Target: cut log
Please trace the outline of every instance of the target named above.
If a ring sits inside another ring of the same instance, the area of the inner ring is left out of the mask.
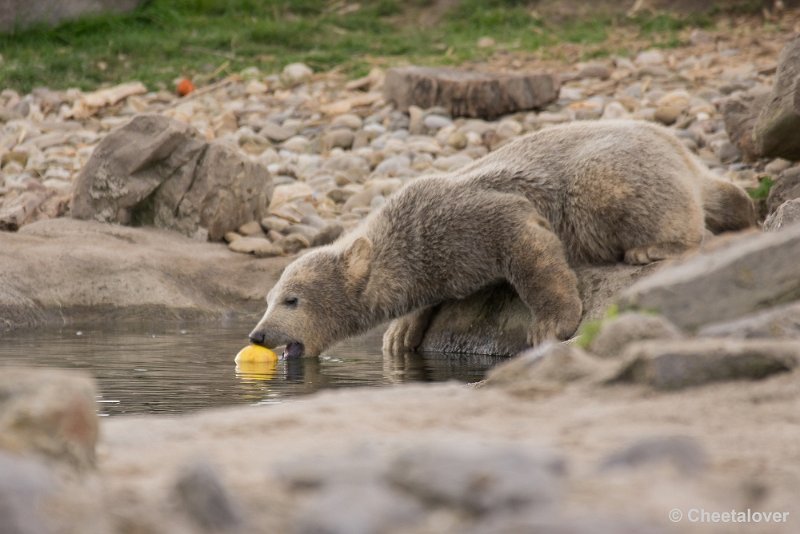
[[[762,155],[772,157],[781,157],[792,160],[800,159],[800,138],[797,134],[800,128],[800,37],[796,37],[785,46],[779,57],[775,83],[768,102],[760,111],[753,130],[753,139],[756,151]]]
[[[470,71],[448,68],[413,67],[389,69],[384,82],[384,98],[405,112],[412,104],[421,108],[442,107],[448,110],[452,116],[461,116],[491,119],[510,113],[541,108],[557,98],[560,84],[558,78],[550,74],[535,73],[521,74],[508,74]]]

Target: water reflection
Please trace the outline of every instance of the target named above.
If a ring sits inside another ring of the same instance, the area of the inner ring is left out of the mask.
[[[312,393],[321,389],[360,386],[383,386],[399,382],[456,380],[468,382],[480,380],[497,359],[475,356],[409,355],[385,359],[380,353],[380,331],[339,344],[319,359],[306,358],[267,364],[249,364],[234,366],[233,357],[244,344],[255,318],[219,323],[139,323],[100,328],[93,326],[17,332],[0,337],[0,365],[22,365],[86,369],[96,377],[100,389],[99,412],[104,415],[135,413],[178,413],[206,407],[240,404],[273,404],[290,397]]]

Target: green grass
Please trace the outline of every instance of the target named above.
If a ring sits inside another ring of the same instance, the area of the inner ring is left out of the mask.
[[[760,200],[766,200],[772,187],[776,183],[771,177],[767,176],[759,177],[759,182],[757,187],[751,188],[747,188],[747,192],[752,199],[757,201]]]
[[[7,87],[26,92],[39,85],[54,88],[80,87],[84,89],[136,79],[152,88],[171,88],[175,77],[190,76],[202,84],[254,65],[265,72],[275,72],[289,62],[302,61],[321,71],[337,67],[354,76],[365,72],[375,63],[415,62],[425,64],[453,64],[487,58],[493,51],[476,47],[479,37],[492,36],[500,46],[517,51],[531,51],[566,42],[594,46],[585,57],[599,57],[615,51],[601,46],[621,25],[632,29],[655,45],[672,46],[680,43],[679,32],[696,21],[667,16],[629,19],[605,15],[589,20],[544,21],[532,10],[536,3],[517,0],[461,0],[434,24],[420,24],[419,16],[428,16],[431,0],[364,0],[358,4],[338,0],[151,0],[133,14],[100,16],[66,23],[54,28],[39,27],[0,36],[0,89]]]

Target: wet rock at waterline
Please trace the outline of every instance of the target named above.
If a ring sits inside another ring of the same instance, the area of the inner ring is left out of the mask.
[[[15,233],[0,233],[0,262],[3,266],[4,283],[0,285],[0,332],[16,327],[99,319],[115,321],[124,317],[177,318],[223,317],[230,314],[263,311],[264,297],[288,261],[284,258],[256,260],[245,255],[232,253],[223,244],[201,243],[176,233],[150,228],[132,228],[116,225],[70,219],[54,219],[27,225]]]
[[[439,308],[433,318],[421,346],[421,351],[482,354],[513,355],[527,348],[526,332],[533,320],[529,310],[509,285],[503,284],[482,290],[463,300],[443,303]],[[656,263],[645,266],[611,265],[580,267],[576,269],[584,310],[583,321],[589,321],[600,318],[619,292],[640,278],[657,270],[661,265]]]
[[[71,215],[76,218],[135,225],[150,225],[175,230],[189,236],[219,240],[226,232],[252,220],[258,220],[267,215],[272,191],[272,180],[265,167],[251,161],[227,146],[217,143],[206,143],[195,129],[184,123],[158,115],[140,115],[105,137],[97,147],[75,183]]]

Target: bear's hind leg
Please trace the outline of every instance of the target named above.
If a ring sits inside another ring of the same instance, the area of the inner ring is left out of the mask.
[[[553,338],[561,340],[568,339],[577,330],[582,314],[582,304],[578,290],[577,277],[567,262],[562,243],[554,233],[542,226],[538,216],[532,216],[523,222],[509,241],[505,276],[509,283],[514,287],[522,301],[528,306],[533,315],[534,322],[529,329],[527,339],[529,345],[534,346],[547,339]]]
[[[431,319],[435,306],[422,308],[407,314],[391,322],[386,332],[384,333],[382,350],[384,355],[400,355],[406,353],[413,352],[420,346]]]

